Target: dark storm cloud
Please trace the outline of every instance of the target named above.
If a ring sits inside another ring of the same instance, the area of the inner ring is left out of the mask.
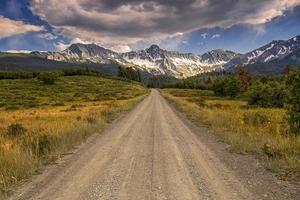
[[[116,9],[122,6],[127,5],[137,6],[138,5],[144,4],[146,7],[150,5],[150,6],[154,4],[158,5],[162,5],[170,7],[183,8],[183,7],[188,6],[197,1],[198,0],[148,0],[144,1],[138,0],[107,0],[97,1],[82,0],[81,2],[83,6],[89,9],[99,8],[103,9],[102,8],[110,10]]]
[[[66,1],[56,0],[32,0],[31,5],[32,11],[43,19],[47,21],[61,33],[73,37],[89,40],[100,41],[108,43],[117,43],[128,44],[146,39],[151,40],[159,39],[205,27],[227,27],[239,23],[245,23],[258,24],[263,23],[277,16],[282,15],[283,11],[300,4],[300,0],[198,0],[149,0],[145,1],[135,0],[104,0],[100,1],[90,0],[70,0]]]

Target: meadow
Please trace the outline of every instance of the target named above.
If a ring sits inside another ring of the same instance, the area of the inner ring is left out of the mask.
[[[91,134],[100,133],[106,124],[134,106],[137,103],[148,93],[148,90],[138,83],[134,82],[90,76],[65,76],[59,78],[53,85],[46,85],[36,79],[0,80],[0,197],[3,197],[13,191],[16,186],[29,179],[32,175],[40,172],[46,164],[53,163],[88,138]]]
[[[264,108],[253,106],[249,106],[246,100],[240,98],[218,97],[214,95],[213,91],[189,89],[162,89],[161,93],[192,121],[197,125],[208,127],[210,131],[222,141],[228,144],[231,151],[243,154],[253,154],[264,161],[266,168],[276,173],[280,178],[293,181],[300,181],[300,137],[288,134],[288,125],[286,121],[286,110],[279,108]]]

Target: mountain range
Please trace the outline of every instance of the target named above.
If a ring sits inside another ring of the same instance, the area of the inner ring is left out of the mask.
[[[162,75],[173,76],[179,78],[191,76],[201,73],[208,72],[215,70],[221,69],[223,65],[239,54],[237,54],[231,51],[220,50],[214,50],[201,56],[190,53],[182,53],[164,50],[156,45],[152,45],[148,48],[144,50],[133,51],[125,53],[119,53],[106,49],[95,44],[73,44],[65,50],[60,52],[31,52],[35,55],[44,58],[44,59],[70,63],[74,63],[105,64],[118,64],[136,68],[154,75]]]
[[[242,65],[246,66],[249,70],[253,72],[264,73],[280,73],[285,66],[286,65],[300,65],[300,59],[299,55],[300,51],[300,35],[292,38],[288,40],[275,40],[259,48],[245,54],[241,54],[235,57],[223,66],[226,69],[234,67],[238,65]]]
[[[152,45],[148,48],[142,50],[132,51],[124,53],[118,53],[94,44],[73,44],[63,51],[57,52],[32,52],[28,55],[46,63],[50,62],[81,65],[98,66],[115,67],[121,65],[135,68],[152,75],[163,75],[172,76],[178,78],[183,78],[196,75],[202,73],[220,70],[230,70],[237,66],[242,65],[249,69],[250,72],[258,74],[277,74],[281,72],[286,65],[300,65],[300,35],[287,40],[277,40],[263,46],[250,52],[243,54],[238,53],[227,50],[217,49],[200,55],[163,50],[158,45]],[[0,70],[3,63],[3,56],[0,55]]]

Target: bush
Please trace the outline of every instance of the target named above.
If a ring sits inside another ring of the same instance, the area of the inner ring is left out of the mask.
[[[225,94],[224,81],[220,80],[216,80],[213,85],[213,90],[215,94],[216,95],[221,96],[225,96]]]
[[[8,128],[7,131],[7,135],[10,136],[16,137],[17,136],[21,136],[25,134],[26,130],[23,126],[22,124],[18,123],[13,123],[15,124],[11,124]]]
[[[96,76],[104,76],[103,74],[95,70],[87,68],[65,68],[67,69],[63,69],[63,75],[66,76],[74,76],[79,75]]]
[[[241,93],[242,89],[242,84],[240,80],[234,77],[230,77],[225,79],[225,85],[224,83],[225,88],[225,92],[226,96],[234,97]]]
[[[22,142],[24,147],[29,148],[34,155],[40,158],[41,158],[48,154],[54,149],[57,148],[55,145],[57,141],[54,141],[57,139],[55,135],[49,135],[44,133],[40,133],[42,134],[32,135],[30,136],[25,138]]]
[[[296,135],[300,136],[300,70],[297,70],[293,72],[287,77],[288,95],[288,102],[289,106],[288,115],[288,120],[290,127],[291,132]]]
[[[95,116],[90,116],[86,118],[87,122],[91,124],[95,124],[97,121]]]
[[[37,78],[45,84],[49,85],[50,84],[54,84],[54,83],[58,78],[61,74],[57,72],[41,72],[38,76]]]
[[[248,94],[249,99],[248,102],[249,105],[255,105],[263,107],[283,107],[284,105],[286,94],[285,89],[285,85],[277,81],[270,81],[265,83],[259,82],[261,81],[257,81],[253,83],[252,84],[249,89]]]
[[[191,97],[187,98],[187,100],[196,104],[199,106],[203,107],[206,106],[205,101],[203,98],[195,97]]]
[[[213,85],[213,89],[215,94],[219,96],[226,96],[235,97],[241,93],[242,91],[242,84],[240,80],[234,77],[228,77],[222,80],[216,80]]]
[[[0,79],[28,79],[36,77],[36,73],[30,72],[26,72],[18,71],[20,72],[16,71],[17,72],[11,71],[0,71]]]
[[[269,120],[268,116],[263,113],[259,112],[254,112],[256,113],[244,113],[243,116],[243,120],[245,124],[251,124],[255,126],[260,125],[266,124],[267,123],[271,121]]]

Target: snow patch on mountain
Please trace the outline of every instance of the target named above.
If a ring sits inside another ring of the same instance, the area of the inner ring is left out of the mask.
[[[245,65],[270,62],[276,59],[282,59],[293,52],[299,49],[300,47],[300,39],[299,41],[300,36],[297,36],[293,38],[288,40],[281,40],[273,41],[270,43],[262,47],[245,54],[236,57],[231,60],[231,61],[224,65],[225,68],[228,68],[233,67],[239,65]]]
[[[266,62],[270,60],[275,57],[277,56],[275,56],[271,54],[271,55],[266,58],[265,58],[264,62]]]
[[[245,54],[238,54],[234,52],[220,49],[218,49],[199,55],[188,53],[179,53],[179,52],[163,50],[158,45],[152,45],[148,48],[142,50],[126,52],[127,53],[118,53],[94,44],[73,44],[65,50],[60,52],[32,52],[34,54],[47,59],[72,63],[107,64],[113,64],[129,66],[146,71],[154,75],[164,75],[173,76],[179,78],[184,78],[202,73],[231,68],[240,65],[250,65],[277,62],[292,54],[300,49],[300,35],[287,40],[280,40],[274,41],[257,49]],[[289,58],[288,61],[298,60],[298,53]]]
[[[170,58],[174,65],[180,65],[178,66],[183,65],[192,65],[190,66],[197,65],[202,65],[202,63],[197,61],[194,61],[190,59],[184,58],[174,57],[172,57]]]
[[[151,73],[167,75],[174,76],[178,78],[182,78],[195,75],[201,73],[222,69],[222,65],[226,63],[231,59],[237,54],[233,52],[221,50],[215,50],[199,56],[194,54],[188,53],[180,53],[172,51],[168,51],[161,49],[156,45],[151,45],[150,47],[144,50],[134,51],[122,54],[123,59],[146,70]]]

